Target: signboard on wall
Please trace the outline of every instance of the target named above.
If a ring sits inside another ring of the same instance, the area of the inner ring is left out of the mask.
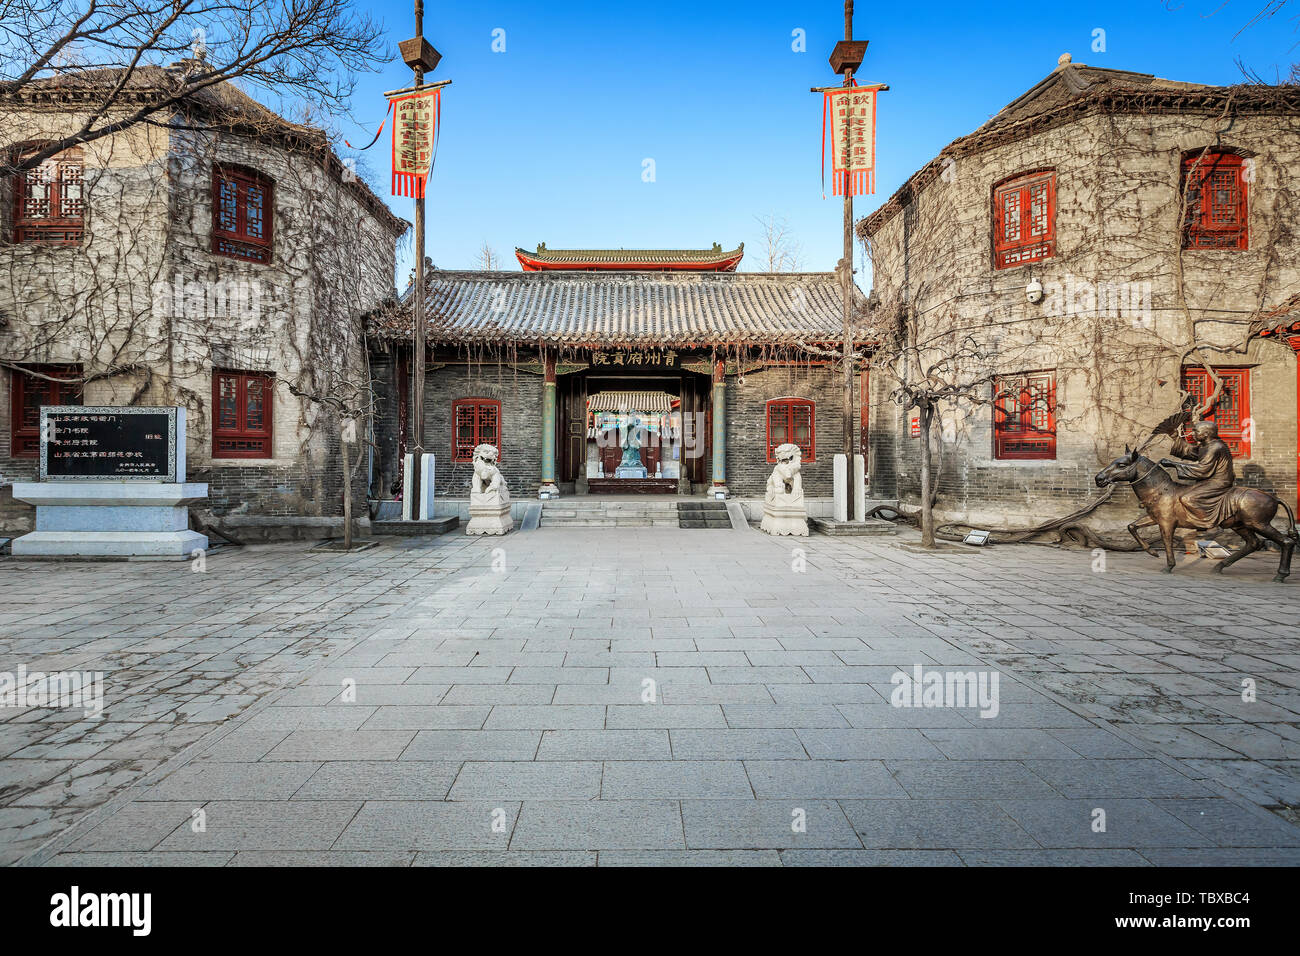
[[[173,407],[47,406],[40,409],[40,481],[147,481],[172,483],[185,481],[184,409]]]
[[[921,433],[920,422],[919,417],[914,417],[910,419],[910,437],[920,437]]]

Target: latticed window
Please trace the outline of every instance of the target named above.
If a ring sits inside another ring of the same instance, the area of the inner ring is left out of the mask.
[[[1249,368],[1217,368],[1213,369],[1220,378],[1223,386],[1214,406],[1204,417],[1217,425],[1220,437],[1228,447],[1234,458],[1250,458],[1250,387]],[[1214,390],[1214,382],[1204,367],[1185,367],[1182,371],[1182,390],[1196,398],[1197,407],[1202,407]]]
[[[453,462],[472,462],[474,448],[479,444],[491,444],[501,452],[500,434],[501,404],[498,400],[475,398],[454,400],[452,412],[453,428]]]
[[[1055,371],[1040,371],[996,379],[994,386],[994,452],[997,459],[1028,460],[1056,458],[1056,424],[1055,420],[1056,380]]]
[[[265,263],[271,260],[273,223],[273,186],[270,180],[254,172],[237,167],[216,166],[213,177],[213,207],[212,252],[242,260]]]
[[[10,369],[11,428],[11,457],[33,458],[38,456],[40,444],[40,410],[42,406],[82,405],[81,369],[79,365],[30,365],[25,370],[36,374]]]
[[[809,400],[794,398],[782,398],[768,401],[766,408],[767,438],[767,462],[776,462],[775,449],[785,443],[795,444],[800,448],[802,461],[807,462],[815,460],[815,404]]]
[[[83,160],[80,149],[70,149],[62,152],[15,177],[13,237],[15,242],[77,243],[83,239],[86,203]],[[32,155],[36,148],[24,150],[19,158]]]
[[[994,190],[993,207],[994,253],[995,267],[999,269],[1046,259],[1055,256],[1056,174],[1052,170],[1021,175],[1000,184]]]
[[[235,371],[216,371],[213,376],[213,458],[273,458],[272,431],[272,400],[275,380],[270,374]]]
[[[1215,152],[1198,153],[1184,158],[1182,184],[1187,200],[1183,247],[1189,249],[1248,249],[1247,185],[1242,158],[1234,154]]]

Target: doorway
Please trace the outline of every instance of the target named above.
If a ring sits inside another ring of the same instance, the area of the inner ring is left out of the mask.
[[[557,480],[593,494],[666,494],[689,493],[693,486],[703,482],[707,472],[712,430],[706,415],[711,406],[707,377],[682,371],[665,374],[615,374],[586,370],[559,377]]]

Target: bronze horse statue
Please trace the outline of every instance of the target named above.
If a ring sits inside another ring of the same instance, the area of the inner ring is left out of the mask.
[[[1169,459],[1155,462],[1126,447],[1126,452],[1095,476],[1095,485],[1105,487],[1121,481],[1129,483],[1147,515],[1128,525],[1128,531],[1143,549],[1152,556],[1159,556],[1137,533],[1137,528],[1158,526],[1164,546],[1168,573],[1174,571],[1174,533],[1177,528],[1204,530],[1220,527],[1234,531],[1243,539],[1244,545],[1214,567],[1219,573],[1243,557],[1263,547],[1260,537],[1276,542],[1281,547],[1281,560],[1273,581],[1283,583],[1289,574],[1292,555],[1298,540],[1294,513],[1286,503],[1262,490],[1232,485],[1233,476],[1229,465],[1227,486],[1215,489],[1216,507],[1211,518],[1207,518],[1202,509],[1196,507],[1196,485],[1179,484],[1172,479],[1161,465],[1180,466]],[[1284,533],[1271,526],[1280,504],[1290,517],[1290,530]]]

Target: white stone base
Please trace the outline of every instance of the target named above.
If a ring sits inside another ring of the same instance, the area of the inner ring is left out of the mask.
[[[765,502],[763,518],[760,526],[762,531],[771,535],[809,536],[806,508],[801,505],[779,505]]]
[[[162,560],[183,560],[191,558],[194,551],[205,551],[209,545],[207,536],[187,530],[170,532],[50,531],[36,531],[13,540],[11,547],[15,557],[136,558]]]
[[[496,494],[471,494],[469,508],[469,521],[466,527],[466,535],[502,535],[512,530],[514,526],[509,499],[504,500]]]
[[[119,481],[14,483],[14,498],[37,506],[36,530],[12,541],[12,553],[17,557],[65,557],[183,559],[209,547],[207,537],[189,529],[188,504],[206,498],[207,484]]]

